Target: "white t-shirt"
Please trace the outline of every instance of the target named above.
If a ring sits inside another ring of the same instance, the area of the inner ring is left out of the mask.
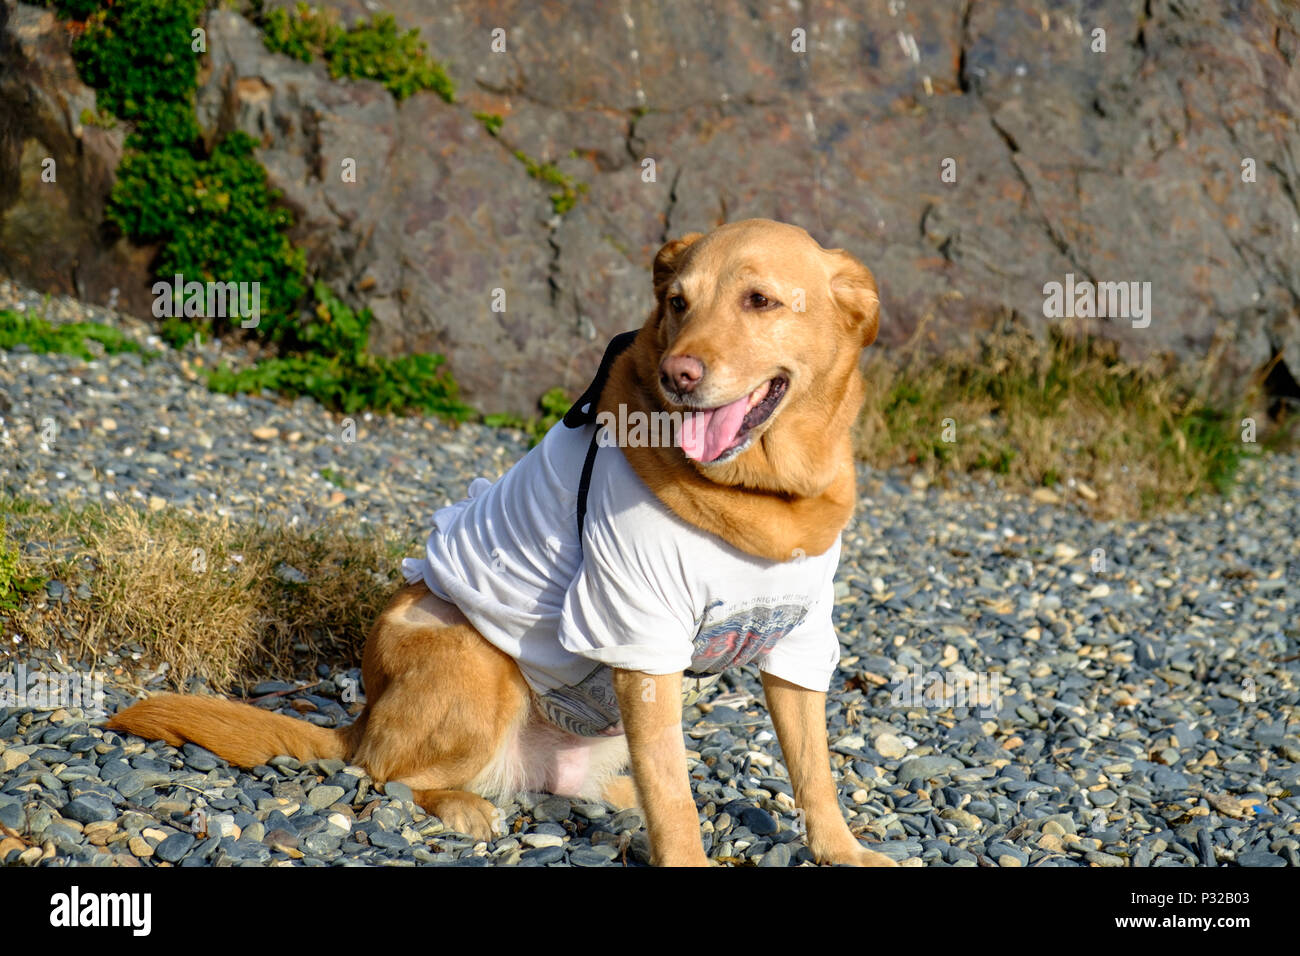
[[[623,733],[610,668],[705,678],[747,662],[797,685],[825,692],[839,659],[839,645],[832,622],[833,580],[840,553],[839,539],[826,553],[780,564],[751,556],[675,516],[640,479],[616,445],[598,451],[590,483],[582,542],[578,540],[576,509],[580,473],[595,424],[572,429],[560,424],[496,483],[475,478],[466,499],[436,512],[424,559],[406,559],[401,566],[408,582],[423,580],[433,593],[457,606],[486,639],[516,660],[548,720],[577,735],[599,736]]]

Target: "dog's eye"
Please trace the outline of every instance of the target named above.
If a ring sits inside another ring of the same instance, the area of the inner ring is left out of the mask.
[[[745,303],[746,307],[756,310],[763,310],[775,307],[778,303],[759,292],[751,292],[746,296]]]
[[[675,295],[668,300],[668,304],[673,311],[679,313],[685,312],[687,308],[687,303],[683,296],[679,295]]]

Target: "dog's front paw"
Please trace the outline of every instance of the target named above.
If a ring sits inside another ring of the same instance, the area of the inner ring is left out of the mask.
[[[849,858],[842,860],[835,860],[830,862],[866,867],[898,867],[898,862],[884,854],[859,846],[855,852],[849,855]]]
[[[654,858],[653,865],[657,867],[710,867],[717,865],[704,854],[700,853],[692,853],[679,857],[672,857]]]
[[[416,802],[425,810],[440,819],[448,830],[469,835],[479,841],[490,841],[499,835],[498,823],[503,815],[492,804],[480,796],[464,791],[415,791]]]
[[[878,852],[870,850],[853,840],[851,843],[831,849],[814,850],[814,855],[819,863],[831,865],[845,865],[865,867],[898,867],[898,863],[890,857]]]

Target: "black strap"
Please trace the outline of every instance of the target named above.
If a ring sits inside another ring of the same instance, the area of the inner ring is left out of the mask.
[[[586,390],[566,413],[562,420],[566,427],[575,428],[596,422],[598,400],[611,372],[615,359],[630,347],[639,330],[632,330],[615,336],[608,345],[600,363],[596,376]]]
[[[637,334],[638,329],[616,335],[608,345],[600,364],[596,376],[583,394],[566,413],[562,420],[567,428],[576,428],[595,423],[597,419],[597,408],[600,396],[608,379],[615,360],[630,347]],[[587,508],[587,500],[598,444],[599,428],[593,430],[585,458],[578,489],[577,508],[577,523],[580,547]]]
[[[593,432],[585,458],[578,491],[577,510],[577,522],[579,545],[581,545],[587,507],[587,498],[597,450],[600,431],[597,427]]]

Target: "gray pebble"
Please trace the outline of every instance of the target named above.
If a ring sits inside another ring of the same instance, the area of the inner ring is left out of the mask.
[[[171,780],[170,774],[149,770],[131,770],[114,779],[114,787],[122,796],[129,799],[150,788],[168,785]]]
[[[406,784],[396,781],[390,781],[385,784],[385,793],[388,798],[400,800],[406,802],[414,802],[414,795],[412,789]],[[338,796],[342,798],[342,792]]]
[[[118,815],[116,809],[111,801],[103,797],[92,794],[86,794],[75,799],[66,804],[61,812],[63,816],[83,824],[115,819]]]
[[[340,801],[344,795],[344,790],[339,787],[322,784],[312,789],[307,796],[307,802],[317,810],[323,810]]]
[[[533,818],[538,821],[559,821],[568,819],[572,811],[572,805],[569,799],[561,796],[552,796],[537,804],[533,809]]]
[[[154,851],[154,856],[163,861],[175,864],[195,847],[196,839],[192,834],[185,832],[178,832],[169,836],[158,844]]]
[[[791,854],[788,845],[782,843],[778,843],[764,853],[759,863],[759,867],[786,867],[790,865]]]
[[[778,825],[775,819],[768,813],[760,808],[754,807],[747,807],[740,812],[740,821],[756,836],[766,836],[777,833]]]
[[[391,850],[402,850],[409,849],[410,845],[409,841],[399,833],[385,830],[377,830],[369,835],[369,842],[374,846]]]
[[[936,755],[932,756],[912,758],[904,761],[900,766],[897,772],[897,780],[900,786],[905,787],[917,780],[926,780],[938,776],[947,774],[964,766],[961,762],[950,757]]]
[[[565,858],[565,848],[561,846],[550,846],[528,850],[522,854],[521,862],[530,863],[537,865],[546,865],[559,862]]]

